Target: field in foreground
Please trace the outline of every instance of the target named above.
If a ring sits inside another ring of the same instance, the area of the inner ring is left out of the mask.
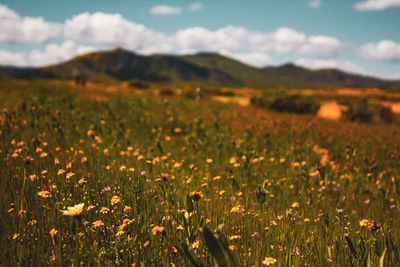
[[[399,264],[400,224],[400,159],[398,125],[324,121],[312,116],[270,112],[254,107],[233,107],[215,102],[190,100],[178,96],[161,98],[138,96],[92,100],[69,94],[64,90],[49,88],[1,99],[0,134],[1,215],[0,220],[0,265],[120,265],[153,266],[212,265],[217,262],[240,266],[266,265],[293,266],[395,266]]]

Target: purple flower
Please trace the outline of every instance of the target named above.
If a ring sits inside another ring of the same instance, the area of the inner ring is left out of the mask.
[[[140,175],[144,176],[146,173],[146,171],[142,171],[141,170]]]
[[[105,194],[104,193],[111,190],[110,186],[108,186],[104,188],[100,191],[101,194]]]

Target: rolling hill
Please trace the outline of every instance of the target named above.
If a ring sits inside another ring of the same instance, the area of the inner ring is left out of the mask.
[[[338,86],[357,87],[370,87],[400,89],[400,81],[391,81],[349,73],[335,69],[311,70],[291,64],[274,67],[256,68],[227,57],[214,53],[200,53],[193,55],[176,56],[172,55],[158,55],[144,56],[122,49],[118,48],[107,51],[83,54],[63,63],[39,68],[22,68],[6,66],[0,67],[0,78],[53,78],[70,79],[80,75],[92,79],[138,80],[156,82],[184,82],[197,81],[231,85],[244,85],[261,87],[276,86],[301,87],[334,87]]]

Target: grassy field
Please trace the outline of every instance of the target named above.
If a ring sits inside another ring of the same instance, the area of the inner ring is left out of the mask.
[[[71,84],[26,83],[10,82],[0,89],[0,184],[0,265],[9,266],[43,265],[64,266],[90,265],[155,266],[213,266],[235,266],[398,266],[400,261],[400,136],[397,124],[322,120],[313,115],[301,115],[275,112],[252,106],[245,107],[200,99],[189,99],[183,95],[155,96],[147,92],[133,93],[128,87],[111,85],[96,95],[95,90],[70,88]]]

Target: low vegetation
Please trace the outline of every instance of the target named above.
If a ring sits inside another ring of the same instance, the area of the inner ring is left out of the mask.
[[[309,96],[305,96],[298,94],[289,94],[282,92],[276,93],[265,93],[260,97],[256,97],[252,98],[251,102],[257,106],[269,108],[275,110],[282,112],[290,112],[294,113],[303,114],[309,113],[314,114],[317,112],[321,105],[313,98]]]

